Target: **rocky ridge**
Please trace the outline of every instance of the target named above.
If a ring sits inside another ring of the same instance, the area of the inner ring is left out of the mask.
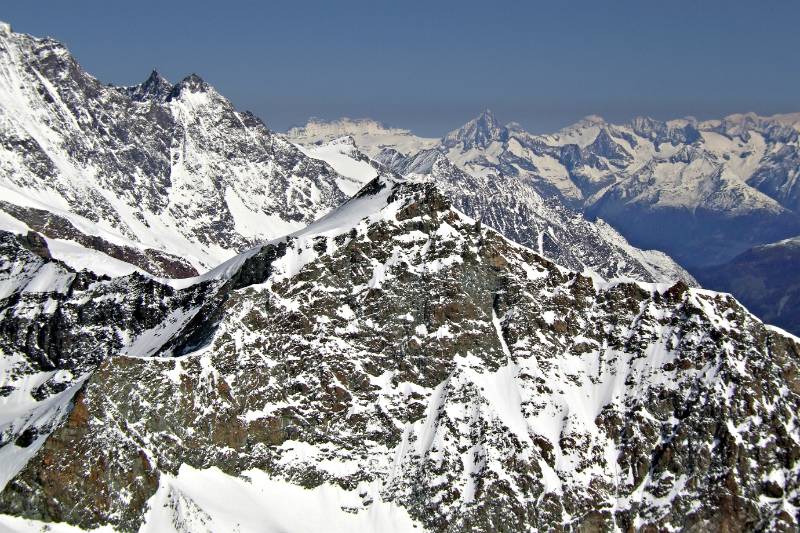
[[[379,177],[341,208],[302,231],[254,249],[200,279],[172,288],[151,279],[152,292],[173,290],[171,302],[198,310],[126,338],[115,355],[103,358],[72,399],[70,412],[0,494],[0,510],[36,520],[64,521],[86,528],[109,524],[125,532],[150,527],[156,514],[197,531],[212,530],[223,520],[205,500],[190,497],[176,480],[197,471],[256,480],[256,473],[314,490],[326,487],[353,495],[346,511],[358,516],[389,505],[402,509],[415,525],[439,531],[666,529],[794,530],[800,518],[799,346],[797,340],[761,324],[730,296],[678,285],[610,282],[564,269],[457,211],[430,180],[399,181]],[[26,344],[18,342],[12,349],[28,358]]]

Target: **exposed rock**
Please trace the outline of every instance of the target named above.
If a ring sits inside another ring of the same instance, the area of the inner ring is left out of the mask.
[[[800,345],[766,327],[729,296],[677,285],[669,289],[629,282],[605,284],[568,271],[460,215],[432,183],[394,183],[383,180],[338,211],[295,236],[252,251],[221,272],[219,280],[173,293],[176,306],[194,290],[201,311],[172,331],[156,357],[107,356],[83,386],[69,416],[0,495],[2,512],[90,527],[107,524],[126,531],[136,531],[157,488],[184,465],[236,475],[253,468],[309,488],[327,484],[364,492],[363,504],[351,509],[358,514],[381,500],[401,504],[424,528],[448,531],[553,530],[701,530],[742,531],[798,528],[798,496],[800,448],[800,395],[786,384],[797,382]]]

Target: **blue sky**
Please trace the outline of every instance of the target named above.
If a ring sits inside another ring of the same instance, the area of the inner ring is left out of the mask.
[[[734,112],[755,111],[762,114],[800,111],[800,59],[797,36],[800,31],[800,2],[767,0],[760,2],[613,0],[589,2],[574,0],[542,2],[359,1],[247,2],[162,1],[108,2],[93,1],[5,1],[0,16],[19,31],[63,40],[85,68],[104,82],[129,85],[143,80],[154,66],[173,82],[194,71],[231,99],[238,108],[252,110],[278,131],[311,117],[368,116],[427,135],[442,135],[488,107],[503,121],[517,121],[533,132],[553,131],[591,113],[624,122],[637,114],[668,118],[692,115],[706,119]]]

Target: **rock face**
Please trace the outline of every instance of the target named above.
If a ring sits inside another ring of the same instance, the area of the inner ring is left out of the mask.
[[[87,378],[106,357],[125,353],[127,347],[149,354],[147,341],[142,345],[131,344],[131,339],[140,338],[150,329],[177,323],[193,310],[206,285],[201,283],[181,292],[138,273],[113,279],[98,276],[88,271],[77,272],[51,256],[45,240],[35,232],[24,236],[0,231],[0,350],[2,354],[0,400],[4,407],[0,420],[0,484],[5,484],[42,444],[51,430],[60,423],[70,410],[73,396]]]
[[[800,345],[756,320],[731,297],[678,284],[608,283],[567,270],[458,212],[432,181],[399,181],[378,177],[344,206],[295,235],[252,250],[195,282],[173,287],[133,278],[94,282],[89,290],[106,290],[122,282],[130,288],[115,298],[92,298],[93,304],[124,305],[146,286],[164,305],[145,325],[130,318],[116,344],[71,398],[69,413],[0,493],[0,511],[33,519],[68,522],[86,528],[109,524],[125,532],[153,526],[154,515],[167,513],[171,525],[191,523],[211,530],[217,522],[208,500],[192,498],[171,484],[187,468],[253,477],[256,470],[300,487],[334,487],[358,496],[346,511],[360,515],[387,503],[401,507],[420,528],[434,531],[607,530],[796,530],[800,519],[800,426]],[[21,264],[60,267],[16,241]],[[28,362],[36,352],[19,340],[8,348]],[[30,328],[52,312],[50,305],[28,312]],[[3,316],[20,316],[19,304],[7,302]],[[81,291],[73,291],[74,306],[85,305]],[[71,323],[53,333],[77,331]]]
[[[290,143],[272,133],[252,114],[240,111],[195,74],[174,85],[155,72],[142,84],[132,87],[107,87],[85,72],[59,42],[10,32],[0,32],[0,186],[4,201],[1,216],[26,224],[44,211],[59,219],[55,225],[70,229],[68,234],[51,235],[129,262],[156,275],[189,276],[212,267],[255,244],[301,228],[350,197],[337,184],[353,185],[322,161],[308,157]],[[42,226],[28,227],[50,239],[51,233]],[[12,224],[4,221],[2,227],[10,229]]]

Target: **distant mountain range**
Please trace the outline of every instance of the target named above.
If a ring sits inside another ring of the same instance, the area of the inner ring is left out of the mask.
[[[418,138],[412,142],[409,132],[387,128],[383,136],[375,121],[353,121],[345,119],[323,125],[318,122],[289,131],[290,138],[304,142],[353,135],[357,145],[380,161],[391,161],[395,151],[405,156],[434,149],[474,177],[494,176],[498,179],[515,179],[531,186],[545,198],[558,198],[566,205],[607,221],[636,246],[664,251],[689,268],[721,263],[751,247],[800,234],[800,140],[800,113],[761,118],[753,114],[729,116],[722,120],[699,122],[690,118],[664,122],[640,117],[628,124],[614,125],[593,116],[551,135],[533,135],[514,123],[500,125],[489,110],[438,140]],[[303,135],[310,129],[315,135]]]

